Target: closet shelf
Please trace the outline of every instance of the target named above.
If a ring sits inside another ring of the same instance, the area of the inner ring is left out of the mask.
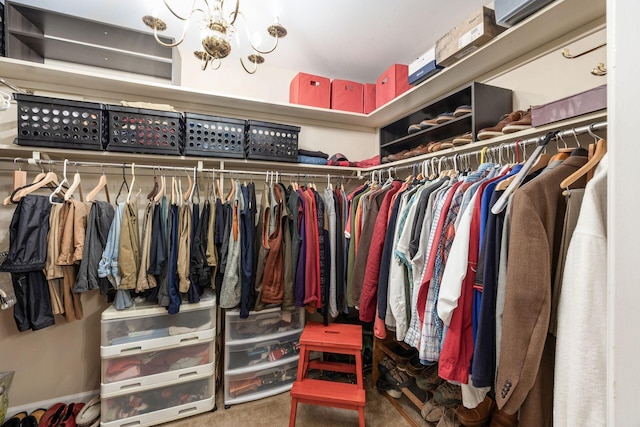
[[[519,139],[526,139],[546,134],[548,132],[588,125],[594,122],[606,120],[607,116],[607,111],[598,112],[569,119],[534,128],[521,131],[486,140],[475,141],[469,144],[439,151],[423,155],[362,169],[360,171],[364,174],[371,171],[387,169],[391,167],[401,167],[417,163],[434,158],[477,151],[484,147],[491,147],[506,143],[510,143]],[[566,140],[567,144],[571,145],[571,140]]]
[[[235,97],[162,83],[152,82],[62,67],[0,57],[0,76],[14,81],[25,88],[63,92],[87,97],[104,98],[105,94],[117,99],[127,99],[138,98],[143,101],[169,103],[177,107],[223,115],[230,114],[249,118],[267,115],[296,124],[302,120],[334,127],[345,125],[374,129],[385,125],[414,111],[426,102],[444,94],[468,82],[483,78],[523,55],[533,56],[536,49],[560,38],[575,29],[605,16],[606,6],[604,1],[586,2],[579,0],[557,0],[498,36],[474,52],[383,106],[368,115],[285,103],[274,103],[243,97]]]

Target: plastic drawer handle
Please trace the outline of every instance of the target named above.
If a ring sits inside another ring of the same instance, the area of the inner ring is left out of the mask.
[[[120,387],[120,390],[125,390],[131,388],[139,387],[143,384],[139,383],[132,383],[134,384],[125,385]]]
[[[142,349],[141,345],[136,347],[134,347],[126,348],[121,350],[120,353],[124,353],[132,351],[141,351]]]
[[[140,421],[136,421],[134,422],[129,423],[125,424],[123,424],[119,427],[127,427],[140,425],[141,423]]]
[[[183,378],[189,376],[197,375],[198,374],[197,371],[194,371],[185,373],[179,375],[179,378]]]
[[[199,338],[198,336],[193,336],[195,337],[184,338],[180,340],[181,343],[190,341],[197,340],[195,341],[199,340]]]
[[[196,411],[197,409],[197,407],[190,407],[192,408],[188,408],[180,410],[178,413],[181,414],[188,412]]]

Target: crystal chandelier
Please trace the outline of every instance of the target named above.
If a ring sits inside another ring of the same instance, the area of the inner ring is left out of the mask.
[[[232,51],[231,41],[234,35],[238,32],[237,27],[238,18],[245,19],[240,9],[240,0],[236,0],[233,8],[225,10],[225,0],[203,0],[203,7],[196,7],[197,0],[193,0],[190,11],[186,16],[179,14],[169,5],[168,0],[163,0],[164,5],[173,16],[183,22],[182,34],[175,43],[166,43],[159,39],[158,33],[167,30],[167,24],[161,18],[151,15],[146,15],[141,19],[149,28],[153,29],[154,36],[157,42],[166,47],[174,47],[180,45],[185,39],[189,20],[194,16],[199,16],[198,22],[201,33],[201,50],[194,51],[194,55],[200,60],[202,70],[209,68],[216,70],[221,66],[221,60],[227,57]],[[287,29],[279,23],[276,16],[274,23],[267,28],[267,33],[276,40],[270,49],[260,49],[250,40],[251,53],[245,59],[254,65],[248,67],[241,55],[240,61],[245,71],[250,74],[255,73],[258,65],[264,62],[264,55],[272,52],[277,48],[279,39],[287,35]]]

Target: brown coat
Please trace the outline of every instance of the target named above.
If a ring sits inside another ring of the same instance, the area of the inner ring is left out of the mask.
[[[553,363],[554,341],[548,334],[551,305],[551,286],[556,268],[566,203],[559,185],[562,180],[574,172],[586,162],[585,157],[569,157],[561,165],[528,183],[514,194],[511,216],[512,220],[508,254],[507,277],[500,357],[496,385],[496,402],[499,408],[511,415],[520,409],[520,426],[552,426],[553,378]],[[580,180],[575,186],[585,186],[584,180]]]

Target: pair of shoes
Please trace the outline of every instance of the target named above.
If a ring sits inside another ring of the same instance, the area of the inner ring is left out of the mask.
[[[419,389],[426,391],[433,391],[441,385],[443,381],[438,375],[438,364],[432,364],[434,365],[426,366],[425,368],[416,379],[416,384]]]
[[[408,150],[403,150],[397,153],[391,154],[387,156],[387,160],[390,162],[399,161],[397,160],[402,160],[404,155],[410,151]]]
[[[20,427],[23,420],[28,417],[27,413],[23,411],[16,414],[6,420],[2,425],[2,427]]]
[[[452,141],[453,146],[459,146],[468,144],[472,142],[472,133],[470,132],[465,133],[465,134],[455,137]]]
[[[443,415],[438,423],[436,427],[461,427],[462,425],[460,421],[457,416],[456,410],[455,406],[451,408],[446,408]]]
[[[531,112],[529,108],[527,111],[518,110],[505,115],[504,115],[496,125],[492,127],[482,129],[478,132],[477,136],[479,140],[484,140],[503,135],[503,134],[515,132],[526,129],[531,128]]]
[[[408,374],[400,370],[396,367],[385,374],[385,378],[388,383],[398,388],[406,387],[410,384],[413,379],[412,377],[408,376]]]
[[[460,422],[466,427],[481,427],[486,425],[495,409],[495,402],[487,395],[483,401],[477,406],[471,409],[461,406],[457,410],[457,416]]]
[[[383,379],[384,378],[379,378],[376,383],[376,388],[381,391],[385,391],[385,393],[394,398],[397,399],[401,398],[402,394],[402,393],[399,389]]]
[[[72,403],[68,405],[61,403],[55,404],[44,413],[38,424],[39,427],[76,427],[76,417],[85,405],[86,404],[82,403]]]
[[[378,363],[378,369],[381,375],[386,375],[386,373],[390,371],[395,368],[396,368],[396,364],[390,357],[386,356]]]
[[[100,396],[98,395],[93,398],[77,413],[76,418],[76,427],[95,427],[99,426],[100,422],[101,411],[100,406]]]
[[[30,414],[24,411],[16,414],[2,424],[2,427],[38,427],[41,420],[47,409],[41,408],[35,410]]]
[[[427,421],[431,423],[438,423],[444,414],[445,408],[432,398],[426,401],[421,409],[421,414],[423,418]]]
[[[420,362],[419,354],[415,354],[415,355],[399,368],[400,369],[406,372],[413,377],[418,377],[423,370],[427,367]]]
[[[463,105],[458,107],[457,107],[453,114],[456,118],[466,114],[468,114],[472,112],[472,107],[469,105]]]
[[[448,407],[459,405],[462,403],[461,388],[459,385],[455,385],[445,381],[434,391],[434,400],[435,400],[442,405]]]

